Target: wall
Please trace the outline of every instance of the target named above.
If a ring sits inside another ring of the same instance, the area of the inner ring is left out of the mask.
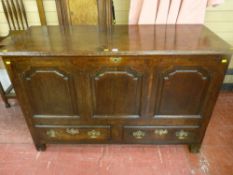
[[[208,8],[205,20],[205,25],[208,27],[223,39],[233,46],[233,0],[225,0],[225,3],[217,7],[214,7]],[[229,76],[225,76],[225,82],[232,83],[233,83],[233,76],[227,75]],[[232,68],[233,68],[233,57],[229,67]]]
[[[205,25],[207,26],[223,39],[232,45],[233,45],[233,0],[225,0],[225,3],[217,7],[212,7],[207,9],[207,12],[205,21]],[[127,24],[127,20],[129,5],[130,0],[114,0],[114,4],[116,9],[116,14],[117,24]],[[29,25],[40,25],[39,15],[38,14],[38,10],[36,6],[36,0],[23,0],[25,5],[26,10],[29,23]],[[43,0],[46,14],[46,17],[48,25],[58,25],[58,20],[56,12],[55,0]],[[0,4],[0,36],[2,36],[7,35],[8,31],[8,28],[6,20],[4,15],[3,12],[2,6]],[[233,83],[233,76],[226,76],[226,77],[225,81]],[[230,65],[233,69],[233,60]]]

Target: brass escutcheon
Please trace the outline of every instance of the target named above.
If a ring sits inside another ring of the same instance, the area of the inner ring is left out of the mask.
[[[167,135],[168,134],[168,130],[166,129],[156,129],[154,132],[155,134],[160,136]]]
[[[187,138],[189,134],[187,134],[189,133],[183,130],[178,131],[176,133],[176,137],[181,140],[183,140]]]
[[[66,131],[68,134],[75,135],[79,134],[79,130],[76,128],[67,128]]]
[[[110,61],[114,63],[120,63],[122,59],[121,57],[110,57]]]
[[[93,139],[94,139],[100,136],[101,135],[100,131],[92,130],[90,131],[88,131],[88,136]]]
[[[142,139],[146,134],[144,131],[138,130],[134,132],[133,133],[132,135],[137,139]]]

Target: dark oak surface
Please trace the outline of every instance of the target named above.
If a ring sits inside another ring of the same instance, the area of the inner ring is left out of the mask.
[[[56,4],[59,23],[59,25],[64,26],[86,24],[93,24],[91,25],[97,24],[102,28],[107,27],[111,27],[113,18],[112,13],[112,0],[88,0],[90,1],[82,0],[78,0],[80,1],[74,0],[55,0]]]
[[[4,43],[10,43],[2,49],[1,54],[13,84],[36,147],[39,151],[45,149],[45,144],[50,143],[101,143],[180,144],[188,144],[192,153],[199,150],[224,78],[231,54],[230,46],[223,41],[205,27],[200,25],[160,26],[147,26],[114,26],[111,31],[103,31],[93,26],[78,26],[69,28],[55,27],[34,27],[23,33],[7,38]]]
[[[222,54],[230,51],[230,46],[203,25],[156,25],[134,26],[119,25],[113,26],[111,30],[104,30],[100,29],[96,26],[74,26],[67,28],[56,26],[32,27],[27,31],[22,34],[8,38],[9,45],[3,49],[8,51],[6,52],[0,52],[0,55],[23,55],[36,56],[45,55],[56,56],[101,55],[113,55],[117,54],[111,49],[118,49],[117,55],[157,55],[162,54],[166,55],[175,54]],[[104,49],[108,49],[108,51],[104,53]]]

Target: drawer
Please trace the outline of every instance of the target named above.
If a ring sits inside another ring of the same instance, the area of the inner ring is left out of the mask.
[[[69,142],[84,141],[91,142],[106,141],[110,139],[111,137],[111,127],[109,126],[62,126],[40,125],[36,125],[36,130],[41,140],[48,142]]]
[[[124,132],[123,136],[124,142],[129,143],[182,143],[195,142],[198,140],[199,126],[168,126],[164,127],[160,126],[125,126],[124,128]]]

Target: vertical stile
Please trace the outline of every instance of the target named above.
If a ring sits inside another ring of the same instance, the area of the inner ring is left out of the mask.
[[[16,21],[17,26],[17,30],[21,30],[20,23],[19,24],[19,19],[18,15],[14,1],[15,0],[11,0],[11,3],[14,20]]]
[[[25,30],[24,19],[23,21],[22,11],[18,0],[16,0],[16,4],[18,13],[20,20],[22,28],[22,30]]]
[[[12,27],[10,21],[10,17],[9,17],[7,8],[4,0],[1,0],[4,12],[8,25],[10,30],[12,30]]]
[[[10,20],[13,26],[14,30],[17,30],[17,27],[16,27],[13,14],[9,0],[6,0],[7,9],[10,17]]]
[[[46,19],[44,8],[43,0],[36,0],[38,11],[40,19],[41,25],[46,25],[47,24]]]
[[[20,0],[20,2],[22,9],[22,13],[24,17],[27,29],[29,27],[26,14],[26,11],[22,0]]]

